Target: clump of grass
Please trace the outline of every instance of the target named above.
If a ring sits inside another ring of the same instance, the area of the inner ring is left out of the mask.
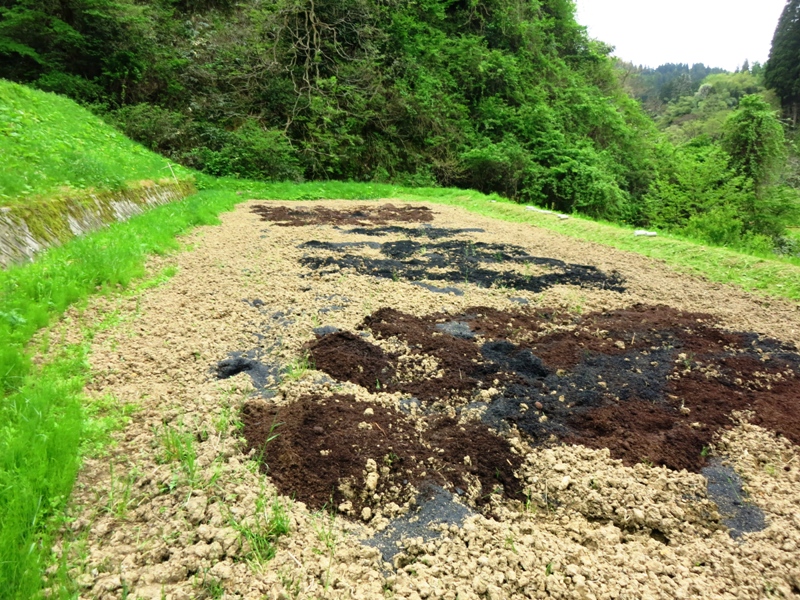
[[[308,352],[304,352],[302,355],[294,359],[287,364],[284,371],[284,374],[286,378],[292,381],[298,380],[305,376],[309,371],[314,369],[313,360]]]
[[[258,565],[262,565],[272,559],[277,551],[276,545],[279,538],[290,532],[290,522],[287,505],[277,497],[269,499],[263,489],[256,500],[256,509],[252,519],[248,521],[241,521],[233,520],[232,527],[238,531],[249,547],[247,559]]]
[[[209,576],[206,569],[203,573],[202,580],[194,584],[200,589],[200,598],[209,598],[213,600],[217,600],[223,597],[225,593],[225,588],[223,584],[220,580]]]
[[[335,527],[335,513],[332,507],[333,503],[331,498],[331,511],[322,510],[315,514],[312,519],[312,526],[316,534],[318,539],[323,544],[324,549],[313,548],[314,553],[322,555],[327,554],[327,565],[324,586],[325,591],[329,588],[330,584],[332,566],[338,542],[338,536]]]
[[[181,427],[173,427],[165,424],[155,435],[160,448],[159,463],[179,462],[190,483],[195,481],[197,473],[197,453],[194,434]]]
[[[126,474],[121,476],[117,474],[113,462],[110,465],[110,482],[107,494],[106,502],[103,506],[103,511],[109,514],[121,519],[125,517],[133,501],[132,497],[133,487],[136,476],[135,472]]]

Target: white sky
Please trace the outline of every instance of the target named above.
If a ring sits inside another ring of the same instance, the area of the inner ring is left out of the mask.
[[[746,59],[763,63],[767,60],[773,35],[786,0],[577,0],[577,20],[587,28],[590,36],[616,47],[614,55],[634,64],[655,67],[665,63],[700,63],[733,71]]]

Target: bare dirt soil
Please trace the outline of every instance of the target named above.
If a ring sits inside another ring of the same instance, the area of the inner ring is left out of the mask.
[[[74,496],[74,517],[57,549],[68,561],[83,598],[462,598],[755,598],[800,596],[800,310],[797,304],[757,297],[733,288],[677,274],[658,262],[525,226],[479,218],[454,208],[381,202],[288,203],[252,201],[188,238],[192,251],[152,261],[152,270],[175,265],[178,273],[164,285],[118,300],[101,299],[65,320],[63,338],[74,341],[90,332],[93,378],[86,391],[133,414],[107,455],[87,459]]]

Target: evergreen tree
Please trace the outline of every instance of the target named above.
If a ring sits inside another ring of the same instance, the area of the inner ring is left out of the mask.
[[[766,85],[776,91],[785,110],[789,113],[796,125],[798,106],[800,102],[800,0],[788,0],[780,19],[774,35],[769,59],[764,68],[764,76]]]

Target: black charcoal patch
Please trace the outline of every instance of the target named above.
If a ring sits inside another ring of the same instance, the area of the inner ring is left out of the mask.
[[[453,493],[449,492],[434,483],[423,486],[417,499],[417,508],[398,518],[391,521],[385,529],[364,541],[365,545],[376,548],[381,552],[382,557],[385,562],[391,562],[396,555],[402,551],[401,545],[403,540],[419,538],[426,542],[441,536],[441,532],[430,527],[438,525],[452,525],[461,526],[467,518],[475,514],[471,509],[455,500]]]
[[[483,356],[504,371],[516,377],[505,386],[502,394],[494,399],[483,414],[482,421],[495,429],[506,430],[512,424],[525,433],[537,444],[544,443],[553,435],[564,437],[572,433],[570,423],[606,403],[619,400],[623,401],[635,399],[656,403],[664,403],[667,376],[671,371],[675,348],[652,349],[647,356],[637,351],[615,356],[588,354],[572,371],[559,375],[552,372],[530,350],[521,350],[508,341],[494,341],[484,344],[481,350]],[[599,380],[604,383],[605,387],[598,385]]]
[[[294,322],[293,320],[289,319],[285,313],[281,311],[273,313],[270,317],[273,323],[270,325],[281,327],[287,327],[293,324]]]
[[[238,352],[229,353],[229,358],[220,361],[214,368],[217,379],[226,379],[244,372],[249,375],[255,388],[266,397],[273,396],[272,388],[276,387],[280,379],[281,368],[279,364],[275,363],[262,362],[259,358],[260,350],[252,350],[246,353]]]
[[[322,314],[326,314],[332,312],[342,311],[345,310],[345,307],[340,305],[330,305],[332,306],[323,307],[318,310],[318,312]]]
[[[503,340],[499,340],[485,343],[481,348],[481,352],[484,357],[498,365],[504,370],[512,372],[522,377],[528,382],[546,377],[550,374],[550,370],[546,368],[542,361],[529,350],[519,348],[510,342]]]
[[[435,328],[458,338],[467,339],[471,339],[475,337],[475,334],[467,322],[459,321],[450,321],[452,322],[440,323],[436,323]]]
[[[422,244],[418,242],[407,240],[401,240],[399,241],[387,242],[381,245],[381,253],[392,258],[399,259],[404,259],[412,257],[415,254],[420,253],[422,248]]]
[[[435,286],[431,284],[424,282],[416,282],[415,280],[412,284],[432,292],[442,294],[447,294],[452,293],[457,296],[463,296],[464,292],[460,289],[452,286],[440,287]]]
[[[422,403],[418,399],[414,397],[400,399],[398,406],[399,410],[408,414],[410,414],[418,410],[422,407]]]
[[[339,328],[329,325],[317,327],[312,330],[314,334],[320,337],[340,331]]]
[[[737,538],[746,533],[760,531],[766,528],[766,520],[763,511],[747,499],[747,495],[743,488],[742,481],[734,469],[724,463],[718,458],[712,458],[706,467],[701,470],[701,474],[707,479],[707,485],[708,495],[717,505],[724,524],[728,527],[731,537]]]
[[[337,243],[312,240],[301,244],[297,247],[302,248],[309,248],[333,251],[351,248],[360,248],[369,247],[375,249],[381,249],[381,244],[377,242],[343,242]]]
[[[456,240],[425,244],[412,240],[402,240],[380,244],[381,253],[387,258],[378,258],[339,253],[337,246],[326,242],[307,243],[303,247],[330,251],[330,256],[304,256],[300,263],[313,270],[332,273],[345,268],[352,269],[360,274],[413,282],[426,280],[435,282],[470,283],[483,287],[496,286],[537,292],[541,292],[556,285],[570,285],[604,289],[620,292],[625,290],[624,281],[617,273],[607,274],[592,266],[565,263],[559,260],[532,256],[518,246]],[[547,274],[529,275],[501,267],[505,263],[517,265],[533,265],[546,268]]]
[[[315,296],[316,300],[336,301],[342,303],[348,303],[352,301],[349,298],[343,295],[337,294],[331,294],[327,295],[323,294],[318,294]]]
[[[354,228],[346,232],[347,233],[378,237],[389,235],[404,235],[408,237],[420,238],[438,239],[447,238],[470,233],[484,233],[485,229],[475,228],[438,228],[425,224],[416,228],[409,227],[393,226],[373,227],[375,228],[360,227]]]

